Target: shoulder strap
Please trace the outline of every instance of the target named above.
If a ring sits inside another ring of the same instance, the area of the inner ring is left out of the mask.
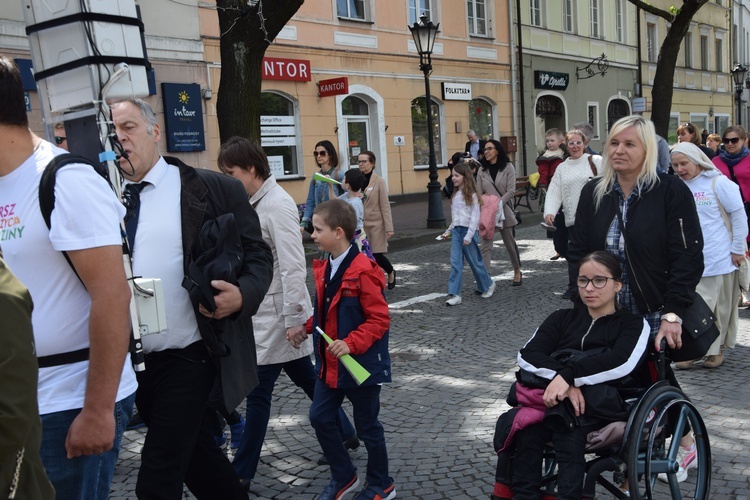
[[[59,170],[67,165],[75,163],[89,165],[111,185],[107,170],[101,163],[97,164],[82,156],[70,154],[62,154],[53,158],[45,168],[40,180],[38,196],[40,209],[42,215],[48,228],[51,229],[51,214],[55,206],[55,193],[56,175]],[[80,280],[81,279],[67,253],[63,251],[63,255],[73,271]]]
[[[730,236],[730,241],[732,238],[732,227],[728,215],[722,205],[715,188],[716,183],[719,177],[715,176],[712,182],[712,191],[720,212],[725,225],[728,231]]]
[[[597,169],[593,161],[591,153],[590,155],[589,153],[588,158],[589,165],[594,177],[596,177],[598,174]]]

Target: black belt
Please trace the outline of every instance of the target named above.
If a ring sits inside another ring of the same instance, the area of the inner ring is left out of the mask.
[[[85,361],[89,359],[89,348],[80,349],[80,350],[51,355],[38,357],[38,364],[40,368],[44,368],[69,364]]]

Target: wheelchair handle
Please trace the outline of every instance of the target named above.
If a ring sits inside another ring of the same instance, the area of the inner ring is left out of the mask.
[[[662,338],[660,342],[659,351],[656,357],[656,368],[658,380],[665,380],[666,356],[667,342],[665,338]]]

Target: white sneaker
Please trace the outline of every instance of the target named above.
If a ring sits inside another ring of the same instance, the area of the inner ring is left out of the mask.
[[[494,280],[486,292],[482,293],[482,298],[491,298],[495,290],[496,286]]]
[[[676,459],[680,465],[676,477],[678,483],[684,482],[687,478],[688,473],[686,472],[690,469],[697,468],[698,464],[697,453],[697,449],[694,442],[690,450],[680,446]],[[666,483],[668,480],[666,473],[659,473],[658,479]]]
[[[460,295],[453,295],[447,300],[446,301],[446,305],[451,306],[453,306],[458,305],[462,303],[462,300]]]

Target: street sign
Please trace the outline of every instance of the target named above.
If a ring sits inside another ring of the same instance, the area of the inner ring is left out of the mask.
[[[635,113],[644,113],[647,109],[647,99],[644,97],[636,97],[631,100],[632,112]]]

